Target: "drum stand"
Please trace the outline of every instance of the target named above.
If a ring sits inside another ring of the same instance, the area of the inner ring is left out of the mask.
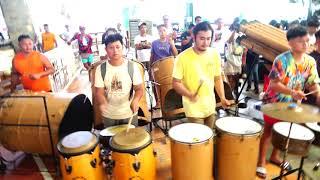
[[[238,107],[239,102],[243,99],[240,99],[240,95],[241,95],[247,82],[248,82],[248,80],[252,73],[254,68],[254,64],[255,66],[259,61],[259,55],[256,55],[254,59],[254,61],[252,65],[250,66],[249,73],[242,85],[240,90],[238,93],[237,91],[235,102],[236,105],[235,110],[235,116],[239,116],[239,105]],[[238,86],[239,85],[235,86],[238,87]],[[238,91],[238,89],[236,90]]]
[[[59,166],[57,161],[57,157],[55,155],[55,148],[53,143],[52,130],[50,125],[48,109],[47,105],[47,101],[45,96],[0,96],[0,99],[13,98],[35,98],[42,99],[44,104],[45,113],[46,117],[47,125],[39,125],[21,124],[5,124],[1,123],[0,126],[11,126],[18,127],[22,126],[27,127],[43,127],[48,128],[50,140],[51,150],[52,156],[53,156],[56,173],[59,173]],[[3,108],[8,108],[12,105],[8,104],[3,104],[0,106],[0,110]],[[0,162],[0,164],[1,168],[6,166],[3,166],[3,163],[4,164],[1,159]]]
[[[285,151],[284,151],[282,164],[283,164],[281,168],[280,174],[279,176],[272,179],[273,180],[282,180],[282,178],[295,172],[298,171],[298,178],[296,179],[300,180],[300,178],[303,172],[303,167],[305,156],[301,157],[299,168],[293,169],[284,174],[284,164],[286,161],[286,156],[287,158],[289,144],[290,138],[289,139],[291,131],[291,129],[293,124],[291,121],[290,125],[288,135],[286,138],[286,142]]]
[[[151,106],[150,110],[150,114],[151,118],[150,116],[151,121],[150,126],[150,133],[152,130],[152,125],[153,125],[158,128],[159,128],[166,136],[168,131],[167,127],[167,123],[165,122],[166,123],[165,128],[162,128],[158,123],[158,121],[163,119],[163,117],[153,118],[153,106],[152,102],[153,100],[150,88],[151,88],[151,87],[156,85],[160,85],[161,84],[151,81],[145,81],[147,82],[147,86],[146,87],[147,91],[145,92],[147,92],[149,96],[150,108]],[[150,83],[153,85],[150,87],[149,83]]]

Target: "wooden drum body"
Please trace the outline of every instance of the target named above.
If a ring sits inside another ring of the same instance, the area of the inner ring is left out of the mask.
[[[123,131],[119,133],[112,137],[110,141],[110,145],[112,150],[112,159],[114,162],[113,172],[112,172],[114,180],[142,179],[151,180],[156,180],[156,161],[151,140],[151,135],[142,128],[135,128],[128,131],[130,132]]]
[[[258,160],[260,137],[262,133],[262,126],[254,121],[248,119],[237,117],[224,117],[226,118],[221,118],[216,121],[217,134],[217,138],[216,142],[217,146],[217,179],[228,180],[240,179],[253,180],[256,178],[256,167]]]
[[[102,180],[106,179],[106,174],[103,167],[102,162],[100,158],[100,149],[98,145],[98,139],[95,135],[88,131],[79,131],[68,135],[65,137],[58,143],[57,147],[59,151],[60,155],[60,167],[63,180],[86,179],[96,179]]]
[[[204,125],[192,123],[185,123],[172,127],[169,131],[169,136],[171,140],[171,152],[172,178],[176,180],[213,180],[213,134],[212,130],[208,127]]]
[[[178,114],[184,113],[184,112],[182,104],[182,97],[176,93],[172,86],[172,82],[173,78],[172,77],[174,62],[174,58],[175,57],[171,56],[166,58],[158,60],[151,65],[151,68],[154,80],[155,81],[161,85],[156,85],[156,90],[161,100],[161,105],[162,115],[165,117],[172,117]]]
[[[11,150],[21,150],[29,153],[52,154],[51,148],[49,128],[45,126],[48,125],[43,97],[45,97],[48,112],[48,116],[51,129],[51,135],[53,139],[53,145],[55,146],[59,139],[72,132],[83,130],[91,130],[93,121],[92,112],[92,107],[91,103],[85,95],[81,95],[66,93],[39,93],[23,91],[18,93],[13,94],[14,98],[4,98],[0,107],[0,141],[2,145]]]
[[[288,152],[289,153],[297,155],[306,156],[308,153],[315,136],[313,132],[307,128],[301,125],[293,123],[292,126],[289,139],[290,139],[289,143]],[[272,130],[272,143],[274,147],[283,151],[285,151],[286,141],[287,136],[289,131],[290,123],[286,122],[279,122],[275,124],[274,123]]]

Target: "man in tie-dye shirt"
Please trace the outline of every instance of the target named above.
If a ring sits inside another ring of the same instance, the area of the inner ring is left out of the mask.
[[[290,50],[281,54],[274,60],[272,68],[269,75],[270,83],[265,95],[264,98],[264,103],[288,102],[299,101],[305,98],[304,90],[306,89],[312,91],[319,89],[319,79],[315,60],[310,56],[305,53],[308,47],[309,39],[306,29],[303,27],[299,26],[289,29],[286,36],[290,47]],[[272,125],[279,121],[279,120],[264,115],[264,132],[260,142],[260,148],[258,165],[257,170],[257,175],[262,178],[265,178],[267,173],[264,167],[266,163],[266,154],[271,138]],[[274,148],[270,158],[270,162],[277,165],[282,166],[286,169],[290,169],[289,163],[280,164],[282,161],[279,155],[279,150]],[[320,103],[319,93],[314,93],[317,97],[317,103]]]

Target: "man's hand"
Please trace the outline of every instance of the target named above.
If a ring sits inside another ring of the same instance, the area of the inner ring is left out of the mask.
[[[41,78],[41,74],[36,73],[34,74],[29,74],[29,78],[33,80],[36,80]]]
[[[99,108],[101,112],[104,112],[106,109],[106,104],[102,104],[98,106],[100,107]]]
[[[191,92],[187,97],[190,101],[194,103],[197,102],[198,98],[198,97],[197,93],[192,94]]]
[[[138,110],[139,106],[139,102],[137,101],[132,101],[130,107],[134,115]]]
[[[300,91],[292,90],[291,95],[293,99],[299,101],[303,99],[306,99],[304,92]]]
[[[224,98],[222,99],[221,100],[221,104],[224,109],[228,109],[228,108],[231,104],[232,103],[228,100]]]

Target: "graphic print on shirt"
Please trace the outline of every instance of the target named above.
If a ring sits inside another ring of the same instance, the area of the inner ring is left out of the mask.
[[[122,81],[120,81],[117,74],[116,74],[112,77],[111,86],[111,92],[122,92],[123,87],[122,86]]]

